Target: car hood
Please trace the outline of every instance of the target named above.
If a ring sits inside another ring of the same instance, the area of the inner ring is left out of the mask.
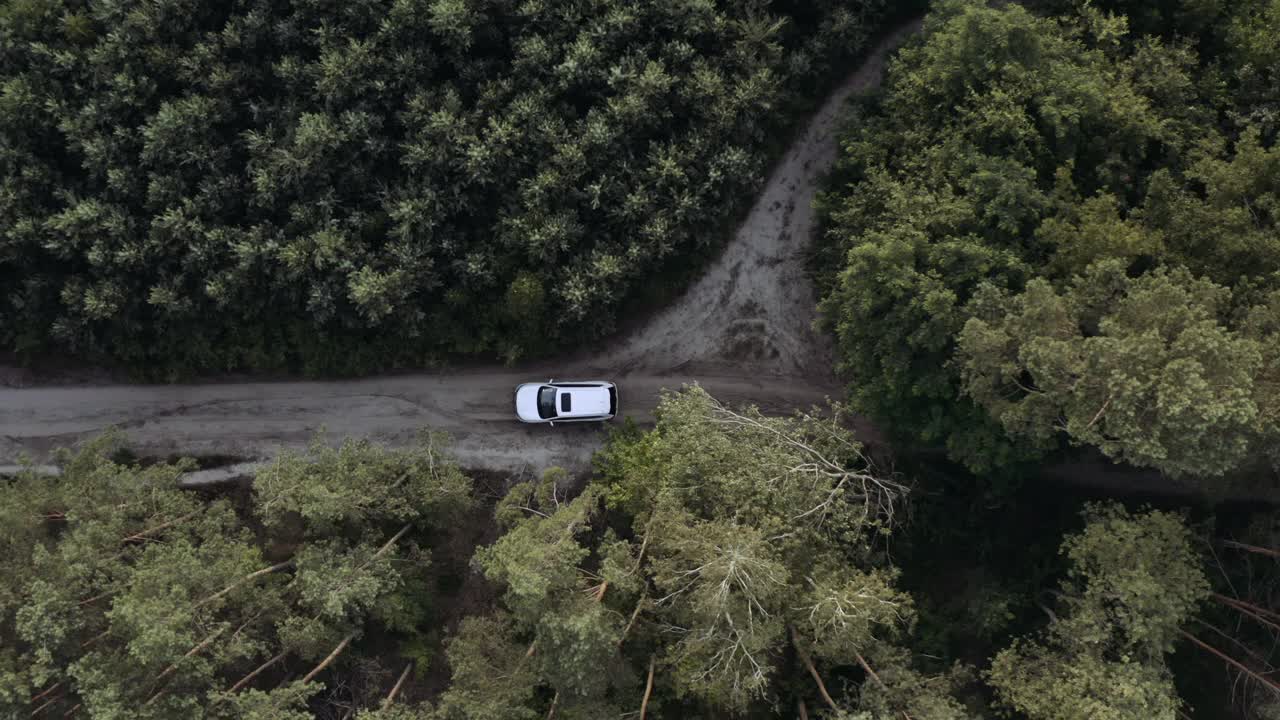
[[[541,421],[537,408],[537,395],[541,384],[522,384],[516,388],[515,402],[517,415],[522,419],[529,421]]]

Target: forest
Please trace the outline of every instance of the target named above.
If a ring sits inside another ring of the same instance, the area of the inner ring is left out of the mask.
[[[614,327],[620,308],[661,269],[713,251],[760,181],[773,137],[802,103],[825,86],[833,63],[858,51],[886,13],[882,0],[753,0],[732,2],[703,0],[307,0],[290,4],[254,0],[3,0],[0,14],[0,349],[26,358],[70,353],[158,379],[234,369],[351,373],[477,356],[512,361],[598,338]]]
[[[465,475],[450,458],[446,439],[428,433],[411,449],[391,450],[358,441],[280,456],[248,486],[200,493],[173,488],[183,463],[140,464],[123,454],[122,435],[109,435],[60,458],[60,478],[26,470],[0,488],[0,565],[7,580],[0,594],[0,707],[5,717],[180,718],[467,720],[570,718],[808,717],[853,720],[1023,718],[1030,720],[1136,720],[1229,717],[1226,707],[1265,720],[1280,710],[1280,685],[1273,678],[1279,515],[1273,510],[1221,519],[1108,501],[1066,503],[1063,496],[1011,498],[995,512],[970,509],[975,527],[1026,512],[998,533],[939,520],[964,509],[936,484],[913,488],[875,462],[840,420],[841,407],[781,418],[723,405],[698,387],[664,396],[655,428],[619,425],[584,487],[558,468],[510,485]],[[947,546],[970,556],[952,564]]]
[[[835,169],[824,183],[811,258],[820,327],[832,336],[847,397],[787,415],[722,402],[696,384],[664,392],[651,423],[616,422],[585,476],[554,467],[510,475],[459,467],[446,436],[428,429],[404,448],[359,439],[280,454],[245,484],[179,490],[177,480],[196,460],[134,456],[122,431],[56,453],[56,476],[31,465],[0,481],[0,716],[108,720],[622,720],[799,718],[805,720],[1274,720],[1280,718],[1280,513],[1275,497],[1226,489],[1278,485],[1280,435],[1280,0],[936,0],[885,69],[883,86],[846,107]],[[923,6],[867,1],[568,0],[0,1],[0,350],[31,359],[61,354],[163,380],[231,369],[341,375],[483,357],[515,363],[600,337],[715,253],[793,125],[879,32]],[[1082,457],[1154,474],[1182,494],[1052,484],[1042,472],[1052,461]],[[884,432],[875,440],[851,429],[856,415]]]
[[[1019,466],[1069,446],[1091,446],[1115,460],[1185,478],[1205,480],[1275,464],[1280,438],[1280,159],[1275,147],[1280,121],[1280,4],[1271,1],[1155,3],[1128,1],[1089,4],[1059,16],[1038,16],[1018,5],[999,9],[961,2],[938,2],[927,19],[926,40],[901,51],[879,97],[856,108],[823,209],[826,221],[820,265],[824,322],[837,336],[842,367],[855,379],[854,405],[883,422],[904,442],[947,447],[951,457],[979,474]]]

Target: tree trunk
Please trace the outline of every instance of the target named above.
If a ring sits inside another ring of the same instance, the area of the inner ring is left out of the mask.
[[[807,707],[803,699],[799,699],[797,708],[800,720],[808,720]]]
[[[197,654],[207,647],[219,636],[225,631],[225,626],[215,631],[209,635],[199,643],[191,648],[183,655],[182,659],[187,659]],[[168,666],[158,675],[152,681],[152,686],[161,681],[173,672],[177,670],[179,662],[175,662]],[[165,692],[162,688],[149,698],[143,705],[149,705],[161,696]]]
[[[198,601],[192,608],[196,609],[216,600],[259,577],[277,572],[290,567],[294,564],[294,560],[289,560],[250,573],[228,586],[217,592]]]
[[[1242,663],[1203,642],[1198,638],[1184,630],[1179,630],[1180,634],[1202,649],[1210,653],[1264,685],[1274,692],[1280,695],[1280,684],[1253,671]]]
[[[412,523],[405,525],[382,546],[366,561],[353,571],[357,574],[366,568],[379,558],[384,555],[412,528]],[[347,581],[337,587],[339,589],[343,588],[351,581]]]
[[[1229,604],[1246,608],[1251,610],[1258,614],[1270,617],[1275,620],[1280,621],[1280,613],[1258,606],[1249,602],[1217,593],[1213,593],[1214,598]]]
[[[284,659],[287,655],[289,651],[284,651],[271,658],[237,682],[230,688],[228,692],[233,693],[239,690],[268,668],[278,662]]]
[[[648,705],[651,695],[653,686],[655,667],[655,656],[651,655],[648,668],[648,672],[645,689],[639,713],[639,720],[645,720]]]
[[[1242,614],[1271,629],[1280,632],[1280,625],[1264,617],[1263,614],[1269,614],[1274,616],[1274,614],[1259,607],[1241,601],[1237,601],[1227,597],[1215,593],[1213,597],[1221,603],[1236,610]]]
[[[874,682],[883,690],[888,691],[888,688],[882,680],[866,661],[860,653],[855,652],[855,657],[859,664]],[[901,711],[904,720],[913,720],[906,710]]]
[[[387,552],[406,534],[410,531],[412,525],[411,523],[404,526],[394,535],[367,561],[357,570],[362,570],[375,560],[383,555]]]
[[[408,662],[400,675],[397,681],[381,705],[384,710],[392,704],[395,698],[399,693],[409,674],[413,666],[413,662]]]
[[[110,629],[103,631],[97,635],[85,641],[81,645],[81,649],[89,647],[108,635],[110,633]]]
[[[887,690],[888,688],[878,675],[869,665],[860,653],[855,652],[855,657],[858,663],[875,683],[879,687],[883,690]]]
[[[110,590],[108,591],[77,602],[79,606],[88,605],[111,595],[116,591]]]
[[[1223,541],[1222,546],[1246,551],[1252,553],[1270,556],[1276,558],[1280,558],[1280,552],[1274,549],[1232,541]]]
[[[150,534],[163,530],[194,517],[202,512],[203,508],[153,527],[141,531],[132,535],[126,537],[122,540],[122,544],[126,544],[143,540]]]
[[[547,715],[547,720],[553,720],[556,714],[558,707],[558,702],[560,694],[558,690],[553,698],[553,701],[550,707],[549,711]]]
[[[309,672],[302,680],[304,684],[310,681],[336,659],[355,637],[357,633],[353,632],[347,635],[322,662]]]
[[[44,710],[63,698],[60,694],[48,700],[33,711],[30,716],[34,718]]]
[[[1220,628],[1201,619],[1195,617],[1195,622],[1205,627],[1234,645],[1246,653],[1254,660],[1262,664],[1267,672],[1272,672],[1273,668],[1267,661],[1265,657],[1258,652]]]
[[[33,697],[29,702],[33,703],[47,696],[55,691],[62,686],[62,682],[58,682],[52,686]]]
[[[617,644],[620,649],[638,617],[647,598],[647,595],[642,593],[629,619],[620,636]]]
[[[798,635],[792,627],[790,631],[793,646],[796,650],[798,656],[816,683],[821,697],[830,708],[838,712],[838,707],[827,691],[824,683],[808,655],[801,645]]]

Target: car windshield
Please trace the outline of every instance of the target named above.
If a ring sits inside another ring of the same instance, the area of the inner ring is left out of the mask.
[[[549,419],[556,416],[555,403],[556,389],[550,386],[544,386],[539,389],[537,404],[539,417],[543,419]]]

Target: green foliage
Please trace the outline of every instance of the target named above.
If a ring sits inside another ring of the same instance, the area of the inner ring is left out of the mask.
[[[307,710],[307,702],[319,689],[314,684],[294,682],[268,691],[252,689],[236,694],[227,693],[216,696],[223,717],[247,720],[311,720],[315,716]]]
[[[1061,3],[1064,16],[1039,18],[1022,6],[952,0],[935,6],[922,37],[898,53],[881,96],[856,108],[842,143],[842,156],[821,203],[826,228],[820,258],[823,321],[835,334],[856,409],[876,417],[901,437],[947,447],[951,456],[978,473],[1013,467],[1072,442],[1097,446],[1114,457],[1179,475],[1218,475],[1244,466],[1277,440],[1268,418],[1275,415],[1259,348],[1274,342],[1269,333],[1249,332],[1242,320],[1280,285],[1280,203],[1274,108],[1278,79],[1271,56],[1274,2],[1180,3],[1177,15],[1155,20],[1144,3],[1104,3],[1136,14],[1139,28],[1165,32],[1164,37],[1130,31],[1127,17],[1086,4]],[[1195,34],[1205,47],[1233,46],[1234,51],[1201,57],[1176,32]]]
[[[426,432],[410,450],[392,453],[366,440],[347,440],[338,448],[332,448],[317,439],[304,457],[286,452],[257,474],[254,484],[258,516],[269,527],[279,528],[287,524],[291,514],[297,514],[317,535],[324,535],[347,526],[364,524],[375,518],[404,522],[431,518],[447,523],[450,514],[463,512],[470,504],[470,483],[447,453],[447,437]]]
[[[176,479],[190,463],[134,467],[113,462],[119,437],[108,434],[75,453],[59,454],[62,475],[53,478],[28,469],[0,485],[1,569],[7,580],[0,596],[0,715],[29,715],[46,701],[44,712],[63,714],[77,709],[94,718],[308,718],[334,672],[349,683],[366,632],[405,626],[406,590],[420,585],[428,555],[408,532],[449,521],[470,503],[470,486],[434,437],[415,449],[397,453],[358,442],[333,450],[317,446],[309,456],[284,456],[272,466],[270,482],[250,497],[205,499],[177,488]],[[312,682],[281,685],[285,665],[305,673],[337,650],[336,661]],[[338,509],[339,476],[356,492]],[[245,689],[231,687],[279,654]]]
[[[927,720],[978,720],[984,716],[973,712],[955,698],[960,689],[974,680],[972,668],[957,664],[947,674],[929,675],[912,668],[908,650],[882,645],[875,648],[868,660],[881,669],[876,672],[882,683],[870,682],[862,684],[858,706],[862,712],[851,717],[869,720],[891,720],[905,716]]]
[[[503,588],[501,612],[462,629],[449,647],[454,681],[439,703],[451,718],[491,718],[502,701],[533,717],[546,716],[550,697],[558,715],[588,718],[633,711],[652,666],[655,680],[649,711],[657,716],[748,715],[774,704],[818,697],[801,657],[827,676],[860,671],[860,652],[881,660],[888,691],[840,696],[847,709],[921,712],[920,717],[964,717],[956,714],[930,714],[930,707],[955,709],[951,683],[917,673],[909,655],[886,644],[909,633],[914,620],[911,598],[895,587],[897,577],[877,545],[891,527],[905,487],[874,472],[836,413],[769,419],[754,409],[728,409],[697,386],[663,396],[653,431],[624,426],[595,459],[600,477],[569,501],[563,472],[551,471],[538,482],[516,485],[496,510],[505,535],[476,554],[476,565]],[[501,685],[487,694],[488,681]]]
[[[116,361],[156,376],[243,367],[350,373],[464,353],[518,358],[612,330],[619,306],[677,258],[704,256],[761,178],[770,143],[803,96],[815,92],[833,60],[861,47],[884,13],[884,0],[825,2],[509,2],[505,0],[400,0],[223,6],[125,0],[93,8],[75,0],[11,0],[0,8],[0,306],[0,348],[31,354],[70,351],[88,359]]]
[[[1178,516],[1156,511],[1131,514],[1118,505],[1092,505],[1085,511],[1086,529],[1064,540],[1061,551],[1072,564],[1059,594],[1062,615],[1055,614],[1039,639],[1019,639],[995,657],[987,676],[1004,704],[1034,720],[1057,720],[1175,718],[1181,706],[1164,659],[1172,651],[1181,628],[1210,590],[1191,542],[1191,534]]]
[[[452,673],[452,684],[439,700],[440,716],[449,720],[532,720],[544,715],[530,708],[537,683],[535,666],[527,660],[527,648],[515,639],[515,626],[507,616],[497,615],[466,618],[449,644],[448,658]]]
[[[1080,646],[1096,645],[1138,660],[1153,660],[1172,651],[1180,626],[1192,615],[1209,590],[1198,553],[1193,550],[1191,534],[1179,516],[1153,510],[1134,516],[1117,505],[1089,505],[1084,515],[1087,524],[1083,532],[1063,540],[1062,551],[1071,564],[1066,583],[1066,603],[1072,613],[1060,626],[1063,637]]]
[[[1020,641],[995,657],[989,677],[1000,692],[1004,702],[1033,720],[1174,720],[1181,705],[1165,668],[1133,661],[1111,661],[1092,654],[1064,656],[1060,651],[1046,648],[1033,642]]]
[[[974,315],[959,335],[956,361],[961,370],[965,392],[990,411],[1013,434],[1050,447],[1058,432],[1065,432],[1074,442],[1093,444],[1112,457],[1141,466],[1153,466],[1175,475],[1216,476],[1239,466],[1270,441],[1262,418],[1275,413],[1258,384],[1263,364],[1263,345],[1221,324],[1231,292],[1206,280],[1197,280],[1184,270],[1157,271],[1130,280],[1121,262],[1113,260],[1093,265],[1060,296],[1045,279],[1032,280],[1021,294],[1013,297],[989,286],[978,293],[971,305]]]

